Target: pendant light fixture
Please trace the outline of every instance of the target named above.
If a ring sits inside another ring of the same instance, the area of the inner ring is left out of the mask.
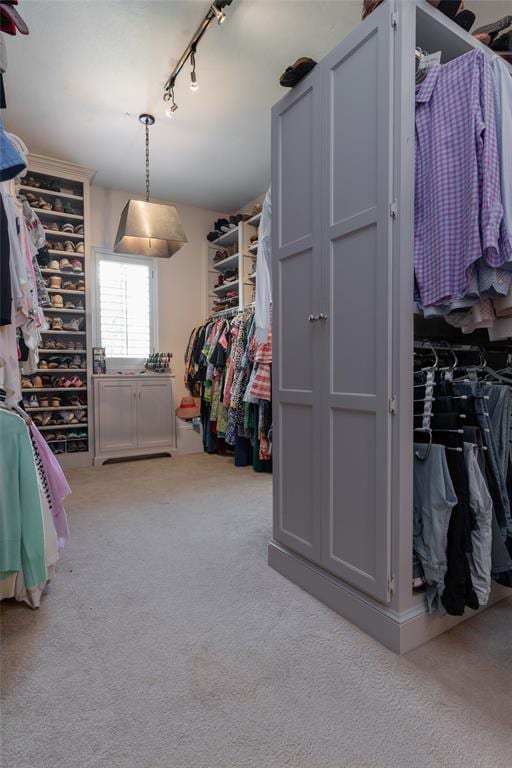
[[[148,114],[141,114],[138,119],[145,127],[146,201],[129,200],[122,212],[114,247],[114,252],[126,254],[168,258],[180,250],[188,241],[182,226],[176,207],[170,204],[150,203],[149,132],[149,127],[154,124],[155,118]]]

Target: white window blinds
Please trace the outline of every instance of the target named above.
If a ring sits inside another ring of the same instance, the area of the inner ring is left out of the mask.
[[[146,358],[152,350],[152,298],[153,294],[152,283],[152,263],[148,260],[109,256],[100,256],[98,273],[99,323],[101,346],[105,348],[107,357]]]

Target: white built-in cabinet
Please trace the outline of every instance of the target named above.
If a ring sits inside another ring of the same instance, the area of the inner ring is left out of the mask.
[[[122,376],[118,375],[94,375],[95,428],[95,451],[94,464],[101,464],[108,459],[139,456],[161,453],[170,453],[176,449],[175,412],[173,398],[173,376],[161,374],[155,375]]]
[[[413,277],[415,105],[415,48],[442,52],[443,63],[481,45],[425,2],[386,0],[272,109],[272,138],[274,531],[269,547],[269,564],[397,652],[405,652],[457,623],[461,618],[432,618],[425,613],[424,599],[412,591],[413,375],[414,306]],[[493,601],[507,594],[503,589],[494,590]]]

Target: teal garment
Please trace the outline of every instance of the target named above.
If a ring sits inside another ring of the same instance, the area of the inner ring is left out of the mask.
[[[43,522],[37,476],[32,446],[27,427],[20,416],[0,408],[0,578],[5,578],[14,572],[23,571],[25,585],[29,589],[46,580],[47,576]]]

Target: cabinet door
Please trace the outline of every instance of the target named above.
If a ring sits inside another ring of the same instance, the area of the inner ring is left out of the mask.
[[[318,66],[285,98],[275,105],[272,112],[272,223],[273,259],[273,393],[274,483],[274,538],[295,551],[316,562],[320,555],[320,472],[318,447],[320,436],[319,406],[320,344],[321,327],[318,321],[311,322],[308,317],[319,313],[321,278],[320,182],[321,172],[321,79]]]
[[[162,445],[168,447],[175,444],[174,435],[174,428],[175,418],[172,397],[172,384],[168,378],[157,379],[156,377],[138,382],[137,400],[138,404],[138,448],[157,448]]]
[[[322,312],[326,315],[322,337],[325,374],[322,397],[322,458],[324,505],[322,527],[322,565],[346,581],[381,601],[389,601],[390,537],[390,459],[391,301],[390,296],[391,244],[392,226],[390,205],[392,184],[391,127],[393,112],[393,44],[392,3],[384,3],[322,62],[323,92]]]
[[[97,429],[99,433],[97,439],[99,454],[114,453],[122,451],[136,449],[137,443],[136,394],[137,390],[135,382],[127,380],[112,380],[108,379],[100,382],[97,389],[98,397],[97,407],[99,410],[97,422]]]

